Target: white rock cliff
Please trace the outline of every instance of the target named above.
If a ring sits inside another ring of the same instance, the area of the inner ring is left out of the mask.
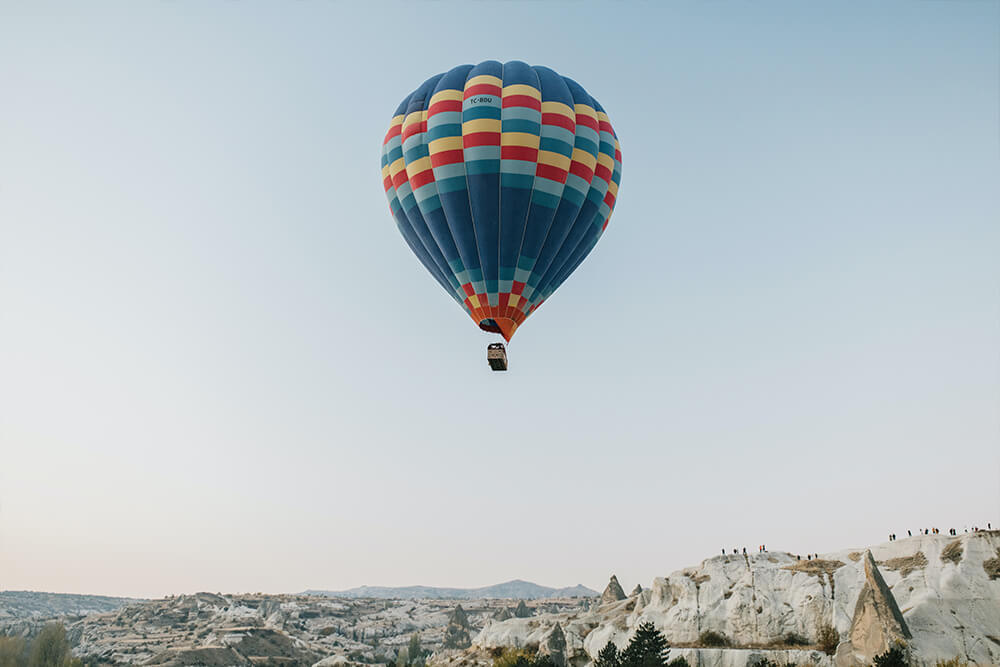
[[[440,665],[485,664],[500,647],[538,646],[557,622],[565,635],[565,660],[575,667],[589,664],[609,640],[623,649],[640,623],[651,620],[673,646],[671,657],[684,656],[693,667],[741,667],[758,663],[763,656],[775,662],[844,667],[865,664],[899,640],[905,643],[913,664],[928,665],[955,657],[978,664],[1000,665],[1000,531],[982,531],[957,535],[920,535],[861,549],[836,552],[809,559],[782,552],[716,556],[690,568],[653,580],[651,589],[635,591],[624,600],[606,599],[589,610],[488,621],[465,653],[437,655],[434,662]],[[832,627],[838,639],[824,646],[819,633],[824,626]],[[708,631],[722,636],[729,647],[708,647]]]

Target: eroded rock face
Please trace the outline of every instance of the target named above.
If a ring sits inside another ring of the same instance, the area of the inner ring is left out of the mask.
[[[626,599],[625,593],[615,575],[612,575],[609,582],[601,596],[601,604],[607,604]]]
[[[565,667],[566,663],[566,649],[567,645],[565,635],[559,623],[555,623],[547,633],[542,636],[539,645],[538,653],[549,657],[557,667]]]
[[[513,615],[508,607],[503,607],[494,614],[493,617],[494,620],[501,621],[506,620],[513,617]]]
[[[536,643],[557,622],[565,633],[567,665],[585,667],[609,641],[624,649],[638,624],[650,620],[673,644],[671,657],[685,656],[693,667],[745,667],[762,655],[776,664],[795,663],[826,667],[870,664],[870,658],[898,639],[906,642],[915,665],[934,666],[937,661],[959,657],[962,661],[1000,665],[1000,578],[990,578],[1000,564],[1000,530],[955,536],[921,535],[873,546],[869,550],[847,549],[810,560],[781,552],[716,556],[692,567],[653,580],[651,589],[626,599],[613,592],[589,610],[536,615],[529,624],[514,625],[514,620],[488,624],[478,635],[465,659],[472,660],[479,647],[526,646]],[[822,626],[831,626],[842,641],[836,657],[819,651],[818,632]],[[725,636],[733,646],[727,649],[698,647],[700,633],[711,630]],[[805,640],[807,646],[791,647],[788,638]],[[878,562],[890,563],[895,569],[879,568]]]
[[[446,649],[461,649],[468,648],[471,644],[471,640],[469,631],[471,628],[468,618],[461,604],[456,606],[449,618],[449,623],[445,628],[442,646]]]
[[[523,600],[518,603],[513,615],[517,618],[527,618],[533,615],[533,610],[527,606]]]
[[[854,659],[860,663],[869,663],[875,656],[884,652],[897,643],[904,643],[912,637],[901,612],[891,591],[885,582],[870,551],[867,551],[863,559],[864,567],[865,583],[858,597],[848,636],[849,646],[840,650],[841,656],[847,648],[852,652]]]

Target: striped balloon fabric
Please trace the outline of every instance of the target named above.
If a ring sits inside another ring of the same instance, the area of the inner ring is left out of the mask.
[[[602,107],[580,85],[548,68],[520,62],[487,61],[477,65],[463,65],[429,79],[403,100],[392,119],[382,147],[382,176],[391,211],[407,244],[435,279],[457,300],[483,330],[500,333],[508,342],[516,330],[565,280],[589,254],[606,227],[615,203],[621,174],[621,154],[616,135]]]

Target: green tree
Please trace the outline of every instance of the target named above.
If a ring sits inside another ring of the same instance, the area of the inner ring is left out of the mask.
[[[46,625],[32,642],[28,662],[28,667],[66,667],[71,664],[71,657],[69,643],[66,637],[65,627],[60,623],[51,623]]]
[[[620,667],[621,663],[621,655],[616,645],[610,640],[599,653],[597,659],[595,660],[594,667]]]
[[[666,639],[655,627],[652,622],[646,621],[639,626],[629,644],[621,653],[621,667],[666,667],[669,660],[669,644]]]
[[[407,647],[401,647],[397,655],[397,658],[395,663],[396,667],[407,667],[409,664],[409,655]]]
[[[419,633],[414,633],[410,638],[408,647],[409,665],[416,667],[422,667],[424,663],[425,654],[421,646]]]
[[[0,635],[0,667],[24,667],[27,661],[26,652],[26,644],[23,638],[19,637],[10,637]]]

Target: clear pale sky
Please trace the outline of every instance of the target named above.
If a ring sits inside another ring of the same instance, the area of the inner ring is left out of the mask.
[[[289,592],[366,584],[480,586],[514,578],[600,589],[614,571],[627,589],[735,546],[816,552],[880,542],[891,532],[1000,523],[1000,3],[994,1],[601,3],[419,3],[192,1],[58,3],[0,2],[0,588],[150,596],[201,590]],[[583,84],[607,109],[623,147],[623,183],[609,229],[590,258],[516,334],[506,375],[488,371],[483,334],[413,258],[389,215],[378,172],[381,140],[398,101],[429,76],[461,63],[490,59],[543,63]]]

